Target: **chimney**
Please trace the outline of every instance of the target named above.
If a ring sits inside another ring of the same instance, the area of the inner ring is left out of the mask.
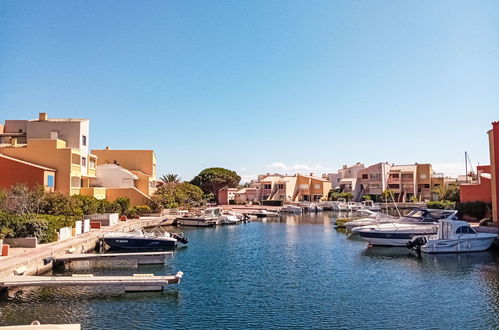
[[[310,172],[310,176],[313,176],[315,174],[312,172]]]
[[[111,147],[107,146],[106,145],[105,150],[110,150],[110,148]]]
[[[11,140],[11,145],[12,147],[16,147],[17,145],[17,139],[16,137],[12,137]]]
[[[40,112],[39,115],[39,121],[46,121],[48,120],[48,116],[47,113],[43,112]]]
[[[347,165],[343,165],[343,169],[346,169],[347,167]]]

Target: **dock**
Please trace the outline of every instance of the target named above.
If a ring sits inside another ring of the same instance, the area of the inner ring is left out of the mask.
[[[178,284],[183,276],[183,272],[177,272],[177,274],[168,276],[155,276],[152,274],[135,274],[132,276],[94,276],[91,274],[75,274],[71,276],[16,276],[12,275],[0,280],[0,287],[10,289],[14,288],[27,287],[82,286],[98,286],[113,287],[122,289],[126,292],[143,291],[162,291],[166,285],[173,284]]]
[[[135,260],[139,264],[161,264],[165,263],[167,256],[173,256],[173,251],[167,251],[165,252],[146,252],[124,253],[113,253],[91,254],[69,254],[53,257],[54,263],[61,263],[83,261],[105,261],[128,260]]]

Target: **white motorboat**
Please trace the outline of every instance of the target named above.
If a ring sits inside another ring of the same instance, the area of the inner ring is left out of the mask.
[[[216,206],[211,208],[206,208],[201,215],[187,215],[176,219],[177,223],[182,226],[210,227],[213,227],[221,224],[223,219],[222,214],[222,210]]]
[[[338,198],[336,202],[336,205],[337,211],[343,212],[341,211],[350,211],[348,204],[344,198]]]
[[[350,211],[357,211],[363,208],[362,207],[360,204],[359,204],[355,202],[347,202],[347,209]]]
[[[399,221],[400,218],[396,218],[390,215],[380,212],[374,212],[366,209],[361,211],[367,214],[367,216],[359,219],[353,220],[344,224],[347,229],[351,231],[355,228],[364,226],[373,225],[378,225],[386,223],[391,223]]]
[[[299,206],[289,204],[281,208],[280,211],[284,213],[303,213],[303,208]]]
[[[244,221],[244,216],[241,214],[236,212],[230,211],[225,211],[222,213],[221,220],[221,224],[226,225],[230,225],[239,224],[243,219]]]
[[[438,230],[437,235],[421,236],[414,237],[407,245],[410,248],[427,253],[450,253],[473,252],[477,252],[489,249],[497,237],[497,234],[489,233],[478,233],[471,227],[469,223],[465,221],[449,220],[441,220],[438,225]]]
[[[397,246],[406,246],[409,241],[415,236],[428,235],[432,235],[437,233],[438,221],[443,219],[456,220],[456,215],[457,211],[454,210],[426,209],[419,208],[412,211],[397,222],[371,225],[353,228],[352,232],[358,233],[361,237],[372,245]]]

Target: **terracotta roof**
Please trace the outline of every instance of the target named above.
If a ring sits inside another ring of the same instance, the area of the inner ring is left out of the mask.
[[[25,161],[21,160],[11,157],[1,154],[0,153],[0,157],[3,158],[27,165],[45,170],[50,171],[56,172],[56,170],[54,169],[43,166]]]

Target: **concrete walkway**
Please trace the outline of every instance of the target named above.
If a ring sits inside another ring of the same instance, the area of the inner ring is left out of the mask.
[[[22,267],[26,267],[25,275],[37,275],[51,270],[51,264],[44,266],[43,259],[48,257],[65,254],[67,249],[74,249],[76,253],[84,253],[93,250],[98,239],[100,237],[107,232],[118,231],[129,231],[158,223],[162,218],[149,218],[144,220],[140,219],[129,220],[125,222],[121,222],[113,226],[106,226],[99,229],[94,229],[87,233],[80,235],[61,241],[43,244],[39,244],[37,248],[11,248],[7,257],[0,257],[0,278],[7,276],[12,275],[15,269]]]

